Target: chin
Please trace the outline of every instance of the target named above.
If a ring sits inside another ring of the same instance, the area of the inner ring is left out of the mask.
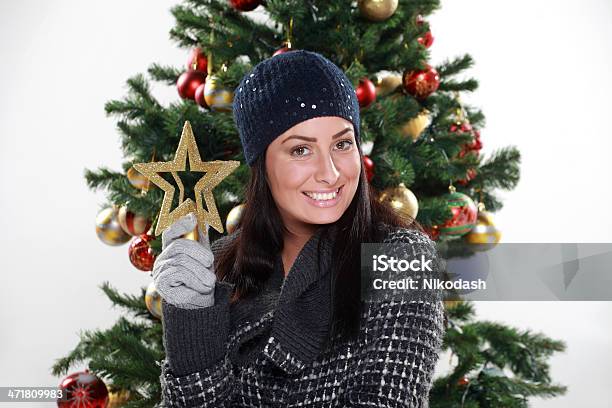
[[[319,225],[323,225],[335,223],[337,221],[341,218],[341,214],[340,216],[332,217],[320,217],[314,218],[309,220],[309,223]]]
[[[344,211],[339,211],[335,209],[331,211],[322,210],[309,211],[304,213],[303,221],[312,224],[320,225],[329,224],[333,223],[339,220],[343,216]]]

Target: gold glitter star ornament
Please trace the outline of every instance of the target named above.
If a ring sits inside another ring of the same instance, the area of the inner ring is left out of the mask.
[[[221,233],[225,232],[217,209],[212,190],[217,185],[240,165],[240,161],[222,161],[218,160],[206,162],[201,160],[196,141],[190,124],[187,120],[184,125],[180,141],[173,162],[161,162],[139,163],[132,165],[135,169],[165,192],[155,231],[156,236],[160,235],[163,231],[181,217],[191,212],[195,213],[201,230],[206,233],[206,223]],[[190,198],[184,199],[184,187],[177,171],[186,171],[187,157],[189,160],[189,171],[206,173],[196,182],[194,189],[196,203]],[[178,205],[175,209],[171,210],[175,187],[157,173],[171,173],[179,189],[179,196]],[[206,204],[208,211],[204,210],[202,196]]]

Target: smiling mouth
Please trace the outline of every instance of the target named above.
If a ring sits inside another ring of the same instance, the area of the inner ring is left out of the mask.
[[[344,185],[342,185],[334,191],[327,193],[320,193],[303,191],[302,193],[312,199],[319,201],[323,201],[332,200],[337,197],[337,196]]]

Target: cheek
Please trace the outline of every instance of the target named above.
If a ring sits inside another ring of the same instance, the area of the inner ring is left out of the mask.
[[[349,155],[341,157],[338,162],[338,166],[343,174],[346,178],[352,181],[358,181],[361,171],[361,159],[358,152],[356,152],[352,155]]]
[[[278,163],[274,170],[273,182],[275,195],[279,198],[290,194],[294,194],[296,189],[299,189],[308,179],[312,172],[309,166],[305,166],[304,163],[287,162],[285,163]]]

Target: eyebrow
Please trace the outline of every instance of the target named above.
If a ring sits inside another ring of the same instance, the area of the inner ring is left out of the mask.
[[[300,139],[312,142],[316,142],[317,140],[318,139],[299,135],[292,135],[288,137],[281,143],[281,144],[291,139]],[[332,136],[332,140],[337,138],[346,133],[350,131],[352,133],[353,129],[349,127],[348,127]]]

